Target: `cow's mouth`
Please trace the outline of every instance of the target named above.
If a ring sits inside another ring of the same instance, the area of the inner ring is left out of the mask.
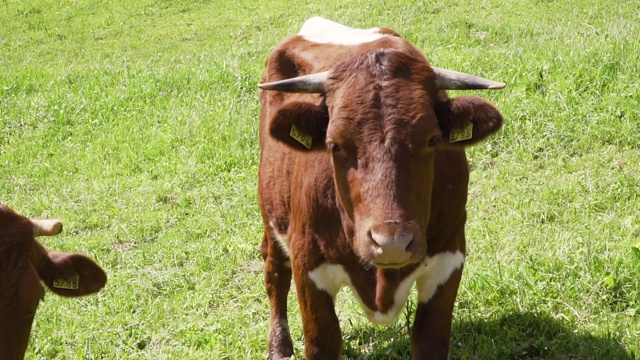
[[[374,266],[378,268],[385,269],[396,269],[404,267],[410,264],[408,263],[374,263]]]
[[[398,269],[406,267],[412,265],[416,263],[415,261],[399,262],[378,262],[372,261],[371,264],[375,267],[381,269]]]

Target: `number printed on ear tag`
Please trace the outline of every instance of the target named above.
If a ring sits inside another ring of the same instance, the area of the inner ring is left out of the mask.
[[[469,122],[468,123],[460,127],[455,128],[451,130],[449,141],[451,143],[467,140],[472,138],[473,128],[473,123]]]
[[[75,275],[65,278],[60,278],[54,279],[53,283],[53,287],[56,288],[62,289],[77,290],[79,287],[79,276],[80,275],[76,274]]]
[[[295,124],[292,124],[290,132],[290,136],[296,140],[308,149],[310,149],[312,144],[312,137],[309,135],[299,130]]]

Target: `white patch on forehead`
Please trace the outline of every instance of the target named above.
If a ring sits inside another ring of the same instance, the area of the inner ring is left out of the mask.
[[[283,234],[278,232],[276,226],[271,220],[269,224],[270,225],[272,232],[273,237],[274,237],[281,248],[286,254],[289,258],[291,257],[290,252],[288,239],[287,234]]]
[[[312,17],[304,23],[298,35],[303,37],[305,40],[316,43],[342,45],[348,46],[361,44],[371,42],[386,36],[386,34],[381,34],[379,28],[363,29],[356,29],[345,26],[321,17]]]
[[[399,284],[395,292],[393,305],[385,312],[375,311],[367,307],[354,289],[349,276],[342,265],[332,264],[323,264],[309,273],[309,277],[320,290],[324,290],[335,300],[336,295],[342,286],[349,285],[369,320],[376,323],[389,324],[396,320],[408,299],[412,285],[417,282],[418,298],[421,303],[425,303],[433,297],[438,286],[444,284],[455,270],[460,268],[464,262],[464,255],[459,251],[454,253],[445,252],[426,259],[426,265],[417,268],[403,280]]]

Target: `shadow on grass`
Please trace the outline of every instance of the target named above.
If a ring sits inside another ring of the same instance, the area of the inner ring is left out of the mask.
[[[495,319],[475,321],[454,321],[450,351],[450,359],[479,359],[520,360],[531,359],[598,360],[602,359],[637,360],[637,354],[629,353],[618,340],[610,336],[597,336],[581,331],[576,330],[561,320],[557,320],[545,314],[525,313],[511,313]],[[363,329],[357,329],[345,334],[345,345],[343,359],[410,359],[410,342],[407,327],[399,324],[391,327],[368,326]]]

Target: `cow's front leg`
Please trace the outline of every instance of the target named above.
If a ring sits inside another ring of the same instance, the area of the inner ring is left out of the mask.
[[[448,280],[437,288],[435,294],[424,302],[420,302],[417,309],[412,334],[412,359],[416,360],[429,359],[447,359],[449,351],[452,319],[452,313],[456,296],[462,273],[462,267],[461,267],[452,272]]]
[[[269,349],[268,358],[272,360],[278,360],[289,359],[293,354],[293,348],[288,324],[287,311],[287,297],[290,287],[292,274],[289,259],[270,234],[265,234],[262,245],[262,254],[265,261],[264,275],[266,290],[269,298],[270,308],[270,322],[268,338],[269,344]]]
[[[298,300],[302,319],[305,344],[305,359],[310,360],[328,359],[333,360],[340,358],[342,343],[341,332],[338,319],[335,313],[334,302],[335,293],[330,294],[326,289],[320,289],[316,283],[311,279],[308,269],[302,267],[297,269],[294,262],[294,274]]]

